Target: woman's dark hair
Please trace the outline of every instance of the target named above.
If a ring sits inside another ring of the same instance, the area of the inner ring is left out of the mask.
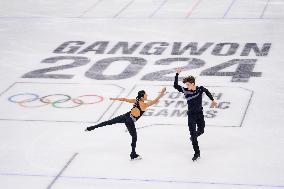
[[[183,83],[189,82],[190,83],[194,83],[195,85],[195,78],[193,76],[189,76],[183,79]]]
[[[144,98],[144,96],[146,92],[143,90],[142,90],[138,92],[136,99],[137,100],[139,101],[143,96]]]

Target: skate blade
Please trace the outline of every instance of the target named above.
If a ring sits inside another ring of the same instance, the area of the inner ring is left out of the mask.
[[[131,161],[135,161],[143,159],[142,158],[140,155],[139,157],[132,159],[129,160]]]
[[[192,161],[195,162],[199,162],[197,161],[201,158],[199,157],[195,160]]]

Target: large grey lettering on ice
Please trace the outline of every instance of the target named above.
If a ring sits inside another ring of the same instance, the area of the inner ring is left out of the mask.
[[[75,76],[71,74],[53,73],[49,73],[64,70],[86,65],[94,58],[93,64],[90,69],[85,71],[85,77],[96,80],[115,80],[128,79],[135,76],[142,71],[149,70],[148,73],[143,73],[141,80],[154,81],[172,81],[173,77],[169,75],[174,73],[176,68],[182,63],[188,63],[182,67],[184,71],[198,69],[206,65],[206,63],[201,57],[205,55],[207,56],[221,56],[225,57],[234,56],[234,59],[228,60],[200,71],[200,76],[232,76],[231,82],[248,82],[250,77],[261,77],[262,72],[254,72],[255,65],[258,59],[248,59],[235,58],[235,56],[244,57],[252,56],[257,57],[263,57],[268,56],[271,47],[271,43],[264,43],[263,45],[256,43],[246,43],[242,44],[229,42],[223,43],[206,42],[202,43],[194,42],[144,42],[138,41],[134,42],[122,41],[115,42],[107,41],[97,41],[90,43],[83,41],[76,40],[64,42],[55,49],[52,53],[59,54],[64,54],[64,56],[49,57],[41,61],[41,63],[57,64],[55,66],[33,70],[21,76],[24,78],[38,78],[61,79],[71,79]],[[120,62],[128,62],[127,66],[120,74],[108,75],[103,72],[111,65],[120,66]],[[231,67],[236,64],[239,66],[233,71],[223,71],[223,69]],[[156,69],[146,69],[149,64],[154,64]],[[200,56],[199,58],[187,57],[189,56]],[[165,66],[173,66],[170,68],[164,69]],[[112,55],[118,55],[120,56],[108,57]],[[171,57],[163,57],[168,54]],[[157,59],[153,61],[153,57],[157,57]],[[67,64],[65,63],[71,60],[71,63]],[[124,58],[122,55],[128,55]],[[179,79],[183,79],[181,76]]]
[[[62,61],[70,60],[71,62],[70,64],[66,64],[58,66],[51,67],[35,70],[27,73],[22,76],[24,78],[44,78],[63,79],[70,79],[74,77],[74,75],[68,74],[45,74],[47,73],[55,71],[63,70],[73,68],[82,66],[87,64],[91,61],[89,59],[85,57],[75,56],[60,56],[56,57],[53,57],[47,58],[41,61],[41,63],[53,64]]]
[[[142,58],[136,57],[116,57],[112,58],[106,58],[99,61],[94,64],[85,74],[85,76],[92,79],[103,80],[114,80],[125,79],[134,76],[143,68],[146,63],[146,60]],[[117,75],[104,75],[103,73],[108,66],[113,63],[117,62],[119,61],[128,61],[129,63],[127,67],[123,70],[123,72]]]
[[[253,50],[256,56],[267,56],[269,53],[271,47],[271,43],[264,43],[263,45],[256,43],[245,43],[244,45],[237,43],[228,42],[226,43],[222,43],[206,42],[201,44],[197,42],[187,42],[189,43],[181,42],[135,42],[119,41],[112,45],[111,45],[110,41],[97,41],[91,44],[88,44],[84,41],[66,41],[57,47],[53,52],[59,54],[63,53],[70,54],[84,54],[88,53],[101,54],[119,54],[117,55],[125,54],[158,55],[166,55],[164,54],[173,55],[195,55],[199,56],[203,55],[206,51],[210,51],[212,56],[229,56],[236,55],[240,48],[242,48],[239,56],[245,56],[254,55],[251,53]]]

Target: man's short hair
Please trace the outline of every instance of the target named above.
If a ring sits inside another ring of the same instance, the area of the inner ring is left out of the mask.
[[[183,83],[189,82],[190,83],[194,83],[195,85],[195,78],[193,76],[189,76],[183,79]]]

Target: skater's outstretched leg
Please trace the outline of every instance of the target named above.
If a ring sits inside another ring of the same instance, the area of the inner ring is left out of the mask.
[[[124,123],[126,118],[126,115],[124,114],[119,116],[118,116],[110,120],[102,122],[96,125],[87,127],[85,130],[86,131],[90,131],[95,129],[101,127],[108,125],[110,125],[118,123]]]

